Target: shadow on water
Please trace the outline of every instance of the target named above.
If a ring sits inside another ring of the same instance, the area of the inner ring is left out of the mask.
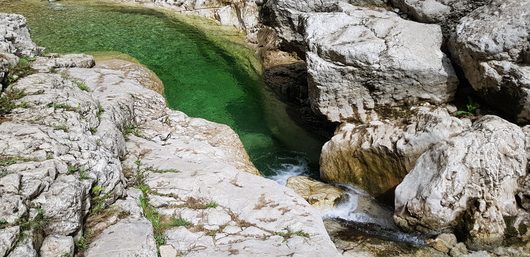
[[[143,8],[117,6],[105,4],[89,4],[82,2],[62,2],[49,4],[43,1],[10,1],[0,0],[3,12],[16,12],[26,16],[35,42],[47,48],[48,52],[88,52],[115,51],[125,53],[138,60],[156,73],[165,84],[165,96],[170,107],[184,112],[190,116],[202,118],[231,126],[239,135],[254,163],[262,173],[269,176],[287,172],[318,176],[318,159],[323,140],[316,138],[291,120],[287,112],[287,106],[276,99],[274,95],[262,83],[259,69],[252,65],[253,54],[242,54],[245,46],[236,42],[222,42],[218,40],[212,40],[211,36],[193,25],[171,17],[159,11]],[[227,33],[237,34],[233,31]]]

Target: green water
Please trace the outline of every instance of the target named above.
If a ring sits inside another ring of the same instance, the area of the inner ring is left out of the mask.
[[[50,4],[45,1],[12,1],[0,0],[0,12],[15,12],[27,17],[34,41],[40,46],[46,47],[48,53],[116,51],[130,55],[155,72],[164,83],[167,102],[171,108],[182,111],[190,116],[204,118],[212,121],[229,125],[238,133],[254,163],[265,175],[273,175],[277,173],[301,171],[307,167],[306,163],[316,171],[318,166],[318,157],[322,141],[317,139],[295,124],[286,113],[286,106],[277,100],[263,85],[258,72],[253,64],[256,60],[243,45],[238,45],[233,42],[223,42],[222,35],[216,40],[207,32],[176,18],[172,18],[160,12],[148,9],[62,1]],[[210,28],[219,33],[238,34],[232,30]]]

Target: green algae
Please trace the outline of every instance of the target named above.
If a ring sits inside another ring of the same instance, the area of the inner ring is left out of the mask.
[[[95,53],[100,52],[120,52],[132,57],[155,72],[164,83],[165,96],[170,107],[185,112],[188,116],[204,118],[208,120],[229,125],[238,133],[246,149],[257,168],[265,175],[274,175],[276,170],[290,164],[296,166],[307,161],[316,168],[322,142],[297,125],[288,117],[285,105],[277,100],[263,84],[260,72],[261,68],[253,50],[245,46],[242,33],[226,27],[216,26],[212,22],[201,19],[181,16],[158,10],[128,6],[120,6],[98,3],[64,1],[52,3],[41,1],[12,1],[0,0],[0,11],[18,13],[27,17],[33,39],[38,45],[46,47],[47,52],[56,52],[60,53],[75,52]]]

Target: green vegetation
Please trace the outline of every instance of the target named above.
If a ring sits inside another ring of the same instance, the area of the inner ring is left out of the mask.
[[[15,82],[20,78],[27,76],[35,72],[31,67],[31,63],[36,59],[34,58],[26,57],[22,57],[17,64],[9,69],[8,77],[7,81],[7,85],[9,85]]]
[[[132,134],[136,136],[137,137],[143,137],[143,135],[140,130],[136,125],[132,124],[126,124],[123,129],[123,132],[126,138],[127,138],[128,135]]]
[[[26,96],[25,92],[22,90],[12,89],[8,89],[0,95],[0,116],[3,115],[10,113],[13,109],[19,108],[26,108],[28,107],[28,103],[24,102],[18,106],[15,102],[15,100],[18,100]]]
[[[477,110],[481,107],[480,106],[478,103],[474,102],[472,98],[470,97],[468,97],[468,102],[466,105],[464,110],[461,110],[457,111],[455,115],[459,117],[474,116],[477,114]]]
[[[7,166],[19,163],[25,162],[34,161],[34,159],[22,157],[20,156],[1,156],[0,154],[0,167]]]
[[[45,2],[33,1],[5,1],[2,11],[19,13],[26,16],[34,39],[40,45],[46,47],[48,51],[60,53],[78,52],[93,53],[100,51],[113,52],[121,52],[130,56],[155,72],[164,83],[165,96],[170,107],[183,112],[192,117],[199,117],[231,126],[239,135],[254,164],[267,176],[284,163],[299,165],[301,159],[309,159],[315,166],[315,172],[323,142],[309,134],[295,123],[286,112],[287,106],[276,99],[273,93],[265,89],[262,84],[260,63],[255,54],[255,50],[247,47],[244,35],[230,27],[223,27],[205,19],[184,16],[169,12],[130,7],[116,6],[85,1],[62,1],[64,9],[57,11]]]
[[[87,179],[89,178],[86,169],[83,167],[82,167],[74,165],[69,165],[68,168],[67,172],[70,174],[79,174],[79,178],[82,180]]]
[[[67,133],[69,132],[69,127],[65,124],[56,124],[58,125],[54,125],[53,128],[56,130],[61,130]]]
[[[178,218],[173,217],[170,221],[169,220],[168,226],[173,227],[180,227],[182,226],[187,227],[193,224],[189,221],[185,219],[180,217]]]
[[[104,112],[104,110],[100,103],[98,103],[98,109],[96,115],[99,121],[101,121],[101,116]]]
[[[86,92],[90,92],[91,90],[89,86],[85,83],[81,81],[76,80],[72,81],[77,85],[79,89]]]
[[[74,107],[66,103],[53,103],[55,102],[47,104],[47,107],[52,108],[55,110],[62,109],[66,111],[78,112],[79,111],[79,107]]]
[[[106,188],[100,185],[95,185],[91,190],[92,202],[92,206],[90,210],[91,215],[97,214],[104,210],[110,197],[110,193],[104,193],[105,189]]]
[[[44,214],[44,210],[41,208],[37,208],[37,213],[33,219],[20,222],[19,223],[18,225],[20,226],[21,230],[25,231],[32,230],[43,231],[49,222],[49,220]]]
[[[293,231],[289,228],[285,228],[286,232],[276,232],[275,234],[284,238],[284,241],[286,241],[291,238],[296,236],[301,237],[309,238],[310,236],[308,233],[301,230],[295,231]]]
[[[87,250],[89,245],[89,242],[84,234],[75,241],[75,246],[76,252],[83,252]]]
[[[5,219],[0,219],[0,229],[3,229],[8,223]]]

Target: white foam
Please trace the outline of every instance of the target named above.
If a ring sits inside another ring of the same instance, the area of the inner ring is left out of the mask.
[[[282,185],[286,185],[287,181],[290,177],[297,176],[308,175],[309,171],[308,163],[304,159],[300,158],[297,164],[289,163],[283,163],[278,166],[280,167],[270,168],[275,174],[268,177],[268,178],[273,180]]]

